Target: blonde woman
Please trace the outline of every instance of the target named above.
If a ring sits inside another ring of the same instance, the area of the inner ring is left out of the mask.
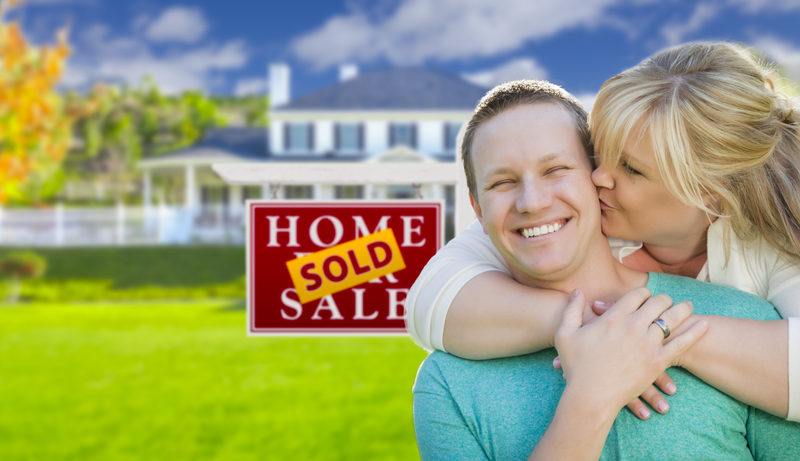
[[[800,317],[800,117],[785,97],[775,90],[767,71],[748,50],[729,43],[700,43],[683,45],[662,51],[607,81],[599,92],[589,120],[598,164],[592,176],[599,193],[603,229],[617,258],[625,265],[640,270],[668,272],[732,286],[758,295],[772,302],[787,320],[769,322],[711,317],[708,334],[680,359],[679,364],[739,400],[784,418],[800,421],[800,321],[791,317]],[[461,357],[480,359],[517,355],[550,348],[567,299],[564,293],[527,287],[515,282],[481,227],[476,222],[438,253],[422,272],[406,300],[408,333],[425,348],[445,350]],[[627,406],[643,420],[652,414],[643,401],[662,414],[669,410],[667,400],[653,386]],[[534,239],[561,228],[555,223],[518,237]],[[654,383],[666,394],[677,391],[666,373]],[[616,300],[595,300],[598,311]],[[476,181],[468,176],[471,195]]]

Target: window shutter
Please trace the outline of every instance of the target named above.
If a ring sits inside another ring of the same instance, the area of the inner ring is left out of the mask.
[[[393,147],[395,143],[395,138],[394,140],[395,135],[394,128],[394,124],[389,124],[389,147]]]
[[[339,123],[335,123],[334,126],[334,147],[336,151],[337,151],[341,150],[341,146],[340,133],[341,126]]]
[[[411,138],[411,147],[415,149],[417,148],[417,129],[416,124],[411,124],[410,126]]]
[[[358,150],[362,152],[364,151],[364,125],[365,124],[361,123],[358,126]]]
[[[309,152],[313,152],[315,147],[315,127],[313,123],[309,123],[308,126],[308,134],[309,144],[308,148]]]
[[[289,135],[290,137],[290,124],[288,123],[284,123],[283,130],[284,135],[283,140],[283,149],[284,151],[288,151],[291,147],[290,142]]]

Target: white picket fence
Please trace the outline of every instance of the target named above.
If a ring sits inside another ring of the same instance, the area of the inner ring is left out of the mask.
[[[60,204],[48,209],[0,209],[0,246],[18,246],[33,247],[56,246],[137,245],[180,244],[202,243],[215,244],[244,244],[244,217],[242,209],[232,209],[220,204],[189,209],[182,207],[163,205],[148,207],[127,207],[121,204],[115,207],[97,208],[72,208]]]

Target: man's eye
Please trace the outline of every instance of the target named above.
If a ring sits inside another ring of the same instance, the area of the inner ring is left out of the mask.
[[[562,165],[558,166],[557,166],[549,168],[545,173],[546,175],[560,171],[566,170],[570,169],[566,166]]]
[[[511,180],[507,179],[503,180],[501,180],[494,183],[490,186],[490,189],[494,188],[501,185],[506,184],[511,182]]]

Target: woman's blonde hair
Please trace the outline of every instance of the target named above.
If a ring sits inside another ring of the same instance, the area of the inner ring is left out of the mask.
[[[590,116],[590,128],[598,157],[614,167],[620,160],[624,144],[634,136],[649,136],[654,150],[659,171],[668,189],[683,202],[698,207],[711,215],[728,217],[736,235],[744,241],[751,241],[758,236],[795,261],[800,261],[800,118],[789,99],[776,90],[769,68],[747,49],[731,43],[691,43],[666,49],[606,81],[598,94]],[[729,239],[726,235],[726,258]]]

